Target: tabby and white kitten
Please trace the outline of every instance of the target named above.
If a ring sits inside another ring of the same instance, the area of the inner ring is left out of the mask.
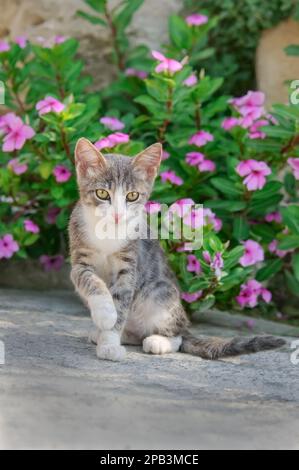
[[[126,356],[123,344],[141,344],[146,353],[161,354],[179,351],[196,355],[209,359],[255,352],[283,346],[284,341],[278,338],[266,336],[250,338],[236,338],[231,340],[205,337],[194,338],[188,331],[189,322],[180,300],[180,292],[174,275],[168,265],[164,254],[157,240],[137,238],[133,236],[104,238],[98,235],[103,225],[121,228],[130,222],[132,232],[143,223],[141,216],[143,206],[148,200],[161,161],[162,147],[158,142],[133,158],[115,154],[102,155],[88,140],[80,138],[76,146],[75,157],[80,199],[72,213],[69,229],[72,270],[71,277],[77,291],[90,310],[92,319],[97,329],[92,339],[97,345],[97,356],[102,359],[121,360]]]

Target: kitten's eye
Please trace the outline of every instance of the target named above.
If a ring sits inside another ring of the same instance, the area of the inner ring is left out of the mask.
[[[95,191],[96,193],[96,195],[99,199],[104,200],[110,200],[110,196],[108,192],[109,191],[107,191],[103,189],[99,189]]]
[[[139,193],[135,191],[131,191],[133,192],[129,192],[126,197],[127,201],[132,202],[136,201],[139,197]]]

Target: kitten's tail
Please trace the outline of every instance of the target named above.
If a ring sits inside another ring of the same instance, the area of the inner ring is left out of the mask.
[[[238,337],[231,339],[227,339],[215,337],[207,337],[203,336],[197,337],[193,336],[190,332],[184,332],[182,339],[182,344],[180,349],[182,352],[194,355],[199,356],[205,359],[213,359],[213,360],[224,357],[241,355],[243,354],[247,354],[279,348],[285,345],[286,341],[280,338],[272,336],[242,337]]]

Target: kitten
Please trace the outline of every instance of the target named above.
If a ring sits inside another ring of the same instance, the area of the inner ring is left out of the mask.
[[[97,345],[96,351],[99,359],[120,360],[126,356],[123,344],[141,344],[145,353],[160,354],[181,351],[209,359],[214,359],[276,348],[285,344],[283,340],[269,336],[228,339],[203,337],[195,338],[188,330],[189,322],[180,300],[180,292],[174,275],[169,267],[158,240],[144,239],[134,235],[137,228],[145,224],[141,216],[144,205],[148,200],[161,161],[162,147],[158,142],[133,158],[114,154],[102,155],[88,140],[81,138],[77,143],[75,154],[77,177],[80,194],[80,199],[72,213],[69,229],[72,270],[71,277],[77,291],[90,310],[92,319],[97,328],[93,340]],[[117,227],[118,231],[124,228],[129,221],[130,227],[127,238],[114,236],[106,238],[101,236],[104,228]]]

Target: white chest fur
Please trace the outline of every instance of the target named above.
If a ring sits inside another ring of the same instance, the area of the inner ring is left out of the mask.
[[[96,268],[96,270],[99,276],[108,283],[112,280],[113,273],[117,271],[116,261],[113,256],[113,254],[118,252],[125,246],[127,242],[125,239],[109,238],[103,238],[98,236],[97,226],[100,222],[99,218],[96,214],[94,209],[87,207],[83,207],[83,215],[85,223],[85,235],[89,245],[94,252],[93,262]]]

